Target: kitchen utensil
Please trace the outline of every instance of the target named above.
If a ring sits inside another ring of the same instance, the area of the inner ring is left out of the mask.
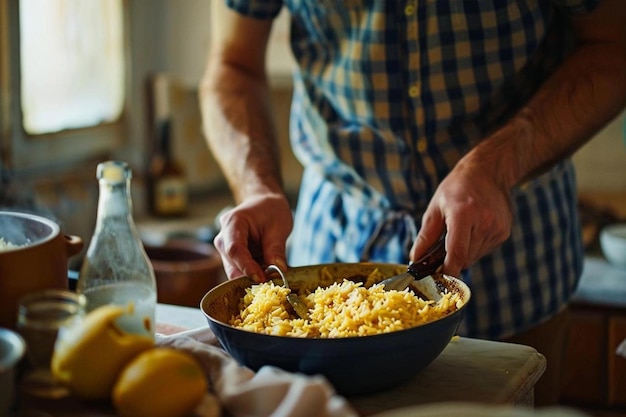
[[[272,365],[293,372],[324,375],[342,395],[364,394],[387,389],[400,384],[414,377],[440,354],[454,335],[471,295],[469,287],[460,280],[443,274],[432,274],[436,284],[447,291],[460,294],[463,303],[455,312],[423,325],[399,331],[368,336],[329,339],[270,336],[233,327],[229,324],[230,318],[239,313],[239,303],[249,287],[255,284],[251,277],[244,276],[219,284],[208,292],[201,301],[201,309],[211,329],[225,349],[241,364],[255,370],[265,365]],[[392,276],[404,269],[406,265],[365,262],[367,263],[340,263],[293,267],[289,271],[291,289],[318,287],[322,274],[336,277],[365,277],[377,270],[384,276]]]
[[[283,284],[290,292],[287,296],[287,300],[294,310],[299,317],[306,320],[308,317],[308,308],[304,302],[299,298],[297,294],[292,291],[287,280],[285,276],[279,267],[275,265],[269,265],[266,269],[266,274],[269,274],[273,272],[277,273],[282,278]]]
[[[169,240],[162,245],[144,244],[146,252],[153,266],[157,283],[157,300],[161,303],[198,307],[202,296],[213,287],[227,279],[219,254],[213,245],[190,238],[177,238]]]
[[[15,329],[17,306],[17,299],[29,293],[49,289],[68,289],[68,259],[81,251],[83,247],[83,241],[80,237],[62,234],[59,225],[50,219],[33,214],[10,211],[0,211],[0,237],[18,247],[10,250],[0,251],[0,327]]]
[[[386,290],[394,289],[401,290],[411,285],[420,292],[426,298],[434,301],[438,301],[442,297],[432,276],[443,263],[446,255],[445,246],[445,235],[443,235],[431,249],[420,259],[409,264],[407,271],[403,273],[386,279],[381,282]]]

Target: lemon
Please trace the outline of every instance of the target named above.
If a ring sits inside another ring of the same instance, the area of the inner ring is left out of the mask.
[[[149,337],[125,332],[115,324],[115,320],[128,312],[125,308],[119,306],[107,305],[98,308],[87,314],[84,320],[60,333],[56,343],[51,363],[52,375],[59,381],[69,387],[70,391],[76,396],[83,399],[106,399],[110,397],[112,388],[119,374],[125,365],[139,353],[154,347],[154,340]]]
[[[207,378],[202,368],[195,358],[187,352],[165,347],[157,347],[140,354],[129,363],[122,371],[113,389],[112,396],[113,403],[120,417],[180,417],[188,415],[199,405],[207,393],[208,383]]]

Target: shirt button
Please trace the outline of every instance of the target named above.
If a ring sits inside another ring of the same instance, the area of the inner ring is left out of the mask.
[[[409,3],[409,4],[406,5],[404,11],[406,16],[409,16],[415,13],[415,7],[414,5]]]
[[[419,94],[419,89],[417,85],[412,85],[409,89],[408,93],[410,97],[414,98],[418,96]]]
[[[419,141],[417,145],[417,149],[420,153],[424,153],[425,152],[427,148],[427,144],[426,141],[422,140],[423,141]]]

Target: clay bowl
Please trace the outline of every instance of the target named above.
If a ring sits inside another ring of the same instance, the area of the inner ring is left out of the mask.
[[[344,395],[358,395],[389,389],[413,378],[439,356],[454,335],[462,318],[465,307],[470,298],[470,288],[460,280],[440,273],[434,276],[437,284],[460,294],[464,304],[453,313],[420,326],[399,331],[369,336],[340,338],[304,338],[275,336],[256,333],[233,327],[229,323],[230,318],[239,312],[239,301],[253,281],[248,277],[242,277],[222,283],[209,291],[201,300],[201,307],[210,327],[222,345],[240,364],[256,370],[268,364],[292,372],[298,372],[311,375],[320,374],[325,376],[338,392]],[[289,270],[292,288],[298,288],[298,281],[304,282],[308,288],[317,281],[322,267],[328,268],[332,275],[339,277],[366,276],[377,267],[385,276],[391,276],[407,266],[373,263],[333,264],[296,267]]]
[[[188,306],[197,308],[204,294],[218,284],[226,281],[226,277],[219,254],[211,244],[206,243],[191,239],[173,239],[160,246],[144,244],[146,252],[153,266],[157,283],[157,298],[160,303]]]

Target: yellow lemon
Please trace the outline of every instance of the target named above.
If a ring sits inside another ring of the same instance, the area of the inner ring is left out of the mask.
[[[208,384],[207,378],[202,368],[195,358],[187,352],[165,347],[157,347],[140,354],[125,367],[119,377],[113,389],[112,396],[113,403],[120,417],[180,417],[188,415],[199,405],[207,392]]]
[[[68,386],[72,393],[78,397],[85,399],[106,399],[110,397],[112,388],[119,374],[125,365],[139,353],[154,347],[154,340],[149,337],[125,332],[116,325],[115,320],[128,312],[123,307],[109,305],[100,307],[87,314],[82,322],[60,333],[56,344],[51,363],[51,369],[54,377],[59,381]]]

